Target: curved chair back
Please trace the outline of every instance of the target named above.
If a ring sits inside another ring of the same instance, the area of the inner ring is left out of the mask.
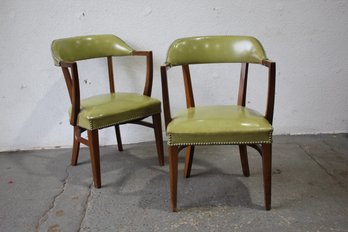
[[[90,36],[83,36],[67,38],[55,40],[53,41],[51,46],[53,59],[56,66],[60,66],[60,62],[71,62],[93,58],[112,56],[124,56],[131,55],[135,51],[122,40],[116,36],[112,35],[92,35]]]
[[[266,58],[265,52],[260,42],[256,38],[248,36],[199,36],[195,37],[191,37],[178,39],[173,42],[169,48],[167,55],[166,64],[170,66],[173,66],[189,64],[216,63],[256,63],[261,64]]]

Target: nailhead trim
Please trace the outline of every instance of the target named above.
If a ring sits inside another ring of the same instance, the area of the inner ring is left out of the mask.
[[[169,138],[167,144],[170,146],[178,146],[195,145],[231,145],[248,144],[268,144],[272,143],[272,132],[270,132],[269,135],[269,140],[267,141],[256,141],[238,142],[211,142],[193,143],[172,143],[172,136],[173,135],[169,134]]]
[[[151,116],[162,112],[160,110],[159,112],[155,112],[144,115],[138,115],[128,118],[125,120],[119,121],[112,123],[107,124],[103,124],[97,127],[98,126],[93,125],[92,120],[89,120],[89,124],[91,129],[88,130],[91,130],[104,128],[118,124],[124,123],[127,122],[138,119]]]

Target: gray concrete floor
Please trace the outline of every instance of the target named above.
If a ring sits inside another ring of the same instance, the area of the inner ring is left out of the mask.
[[[272,211],[263,210],[263,196],[261,160],[257,153],[249,149],[250,177],[243,177],[241,169],[237,146],[214,146],[197,148],[193,165],[192,178],[186,180],[180,175],[178,189],[178,213],[170,213],[169,205],[168,162],[163,168],[157,165],[156,152],[154,142],[125,145],[125,151],[118,152],[116,146],[101,147],[102,189],[93,189],[88,149],[81,149],[79,166],[69,166],[71,149],[64,149],[0,153],[0,232],[44,231],[170,231],[348,231],[348,134],[343,134],[331,135],[301,136],[275,136],[273,155]],[[183,153],[181,153],[180,168],[181,174],[183,167]]]

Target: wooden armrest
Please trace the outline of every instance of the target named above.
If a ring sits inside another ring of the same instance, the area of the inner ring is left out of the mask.
[[[267,103],[265,117],[272,125],[273,119],[274,107],[275,97],[275,93],[276,73],[276,63],[270,60],[263,60],[262,63],[264,66],[268,67],[269,70],[268,75],[268,86]]]
[[[133,51],[132,55],[133,54],[135,56],[146,56],[146,77],[145,84],[144,88],[143,95],[150,96],[151,96],[153,80],[153,56],[152,51]]]
[[[168,124],[172,121],[170,109],[169,94],[168,90],[167,73],[167,69],[170,67],[167,65],[162,65],[161,68],[161,76],[162,90],[163,106],[164,112],[165,126],[167,129]]]

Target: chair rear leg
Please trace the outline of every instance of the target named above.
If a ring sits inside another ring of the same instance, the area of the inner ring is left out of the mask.
[[[73,137],[73,146],[72,150],[71,165],[73,166],[77,165],[78,157],[79,153],[80,145],[79,139],[81,135],[80,128],[78,126],[74,126]]]
[[[160,114],[156,114],[152,116],[153,119],[154,131],[156,143],[157,153],[158,155],[159,165],[162,166],[164,165],[164,157],[163,142],[162,129],[161,120],[161,116]]]
[[[176,146],[169,146],[169,167],[170,187],[170,194],[171,210],[174,212],[178,211],[177,210],[177,186],[178,166],[178,147]]]
[[[272,144],[262,144],[262,162],[263,170],[264,188],[265,206],[266,210],[270,210],[271,208],[271,188],[272,168]]]
[[[94,185],[96,188],[100,188],[101,186],[101,182],[100,163],[99,145],[98,130],[93,130],[91,131],[89,130],[87,131],[88,135],[89,146],[90,152],[90,156],[92,169]]]
[[[119,151],[123,151],[123,147],[122,142],[120,131],[119,125],[115,125],[115,129],[117,142],[118,149]]]
[[[189,178],[190,177],[192,165],[194,153],[194,148],[196,147],[192,146],[187,146],[186,151],[185,161],[184,176],[185,178]]]
[[[248,160],[247,151],[247,146],[245,145],[239,145],[239,149],[241,162],[242,167],[243,175],[247,177],[250,175]]]

